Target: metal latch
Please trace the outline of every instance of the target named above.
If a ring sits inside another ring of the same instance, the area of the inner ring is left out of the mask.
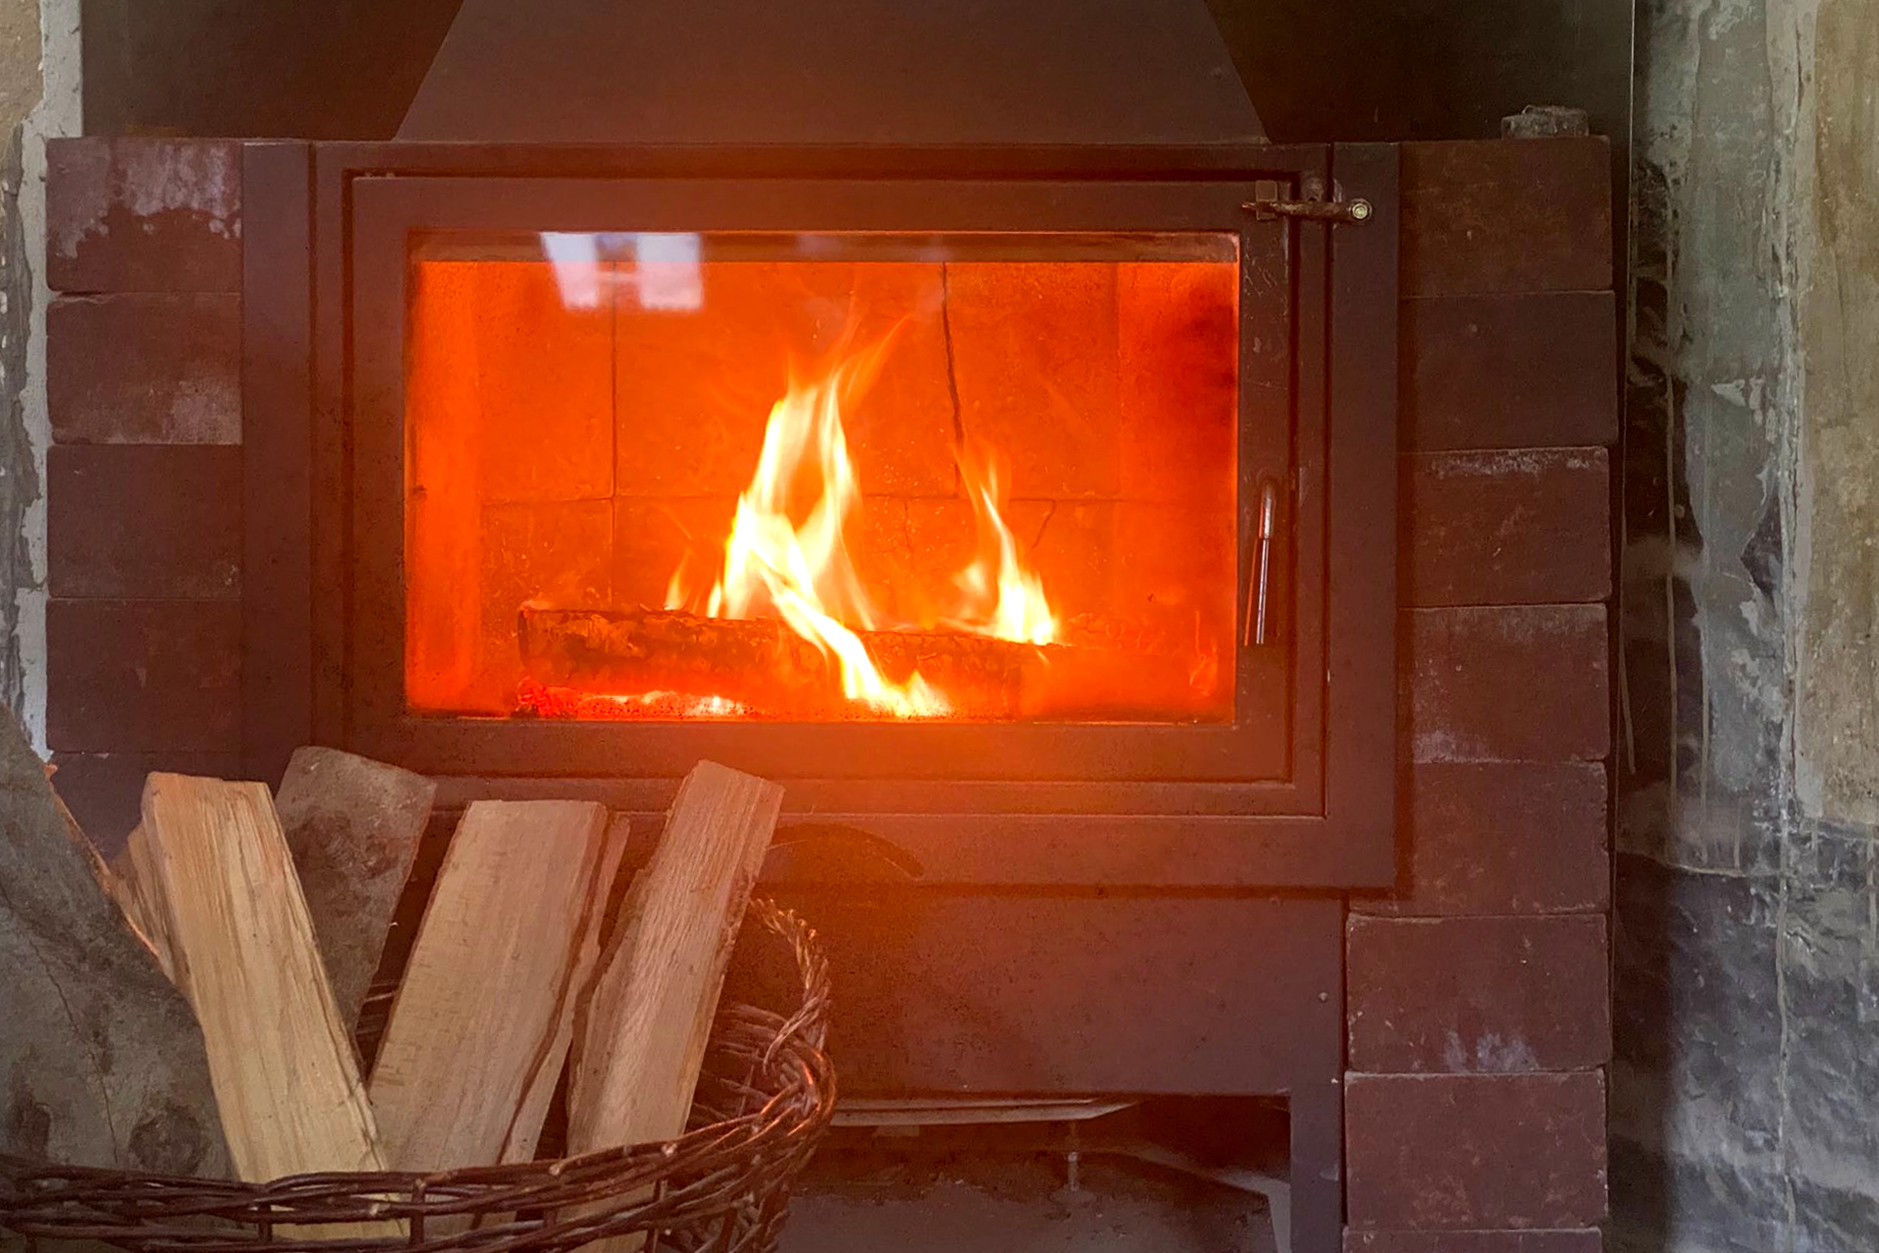
[[[1325,180],[1318,174],[1306,174],[1300,179],[1299,200],[1281,199],[1279,182],[1264,179],[1255,183],[1254,200],[1243,204],[1242,208],[1253,213],[1258,220],[1273,220],[1281,216],[1340,224],[1362,224],[1370,219],[1374,211],[1371,202],[1362,198],[1343,200],[1328,198]]]

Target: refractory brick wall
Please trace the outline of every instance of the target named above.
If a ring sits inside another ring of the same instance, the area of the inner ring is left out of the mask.
[[[1384,899],[1354,899],[1347,926],[1346,1250],[1357,1253],[1593,1253],[1606,1209],[1605,1068],[1610,1056],[1608,788],[1611,714],[1607,601],[1611,591],[1609,446],[1616,440],[1616,332],[1610,268],[1609,149],[1601,140],[1561,139],[1404,145],[1401,377],[1404,488],[1402,754],[1407,761],[1399,890]]]
[[[1610,1052],[1607,978],[1610,532],[1608,448],[1616,438],[1614,303],[1610,291],[1609,148],[1599,139],[1419,143],[1403,147],[1402,470],[1404,488],[1402,746],[1405,767],[1401,889],[1352,902],[1348,926],[1347,1249],[1359,1253],[1590,1253],[1605,1211],[1605,1068]],[[54,143],[51,156],[50,357],[50,736],[63,790],[94,837],[110,845],[130,830],[143,773],[156,768],[223,774],[240,770],[240,148],[210,141],[84,139]]]
[[[85,138],[49,143],[47,279],[56,296],[48,312],[48,396],[53,442],[48,454],[48,735],[64,793],[95,838],[110,846],[128,834],[144,774],[155,768],[225,775],[240,771],[241,483],[240,145],[229,142]]]

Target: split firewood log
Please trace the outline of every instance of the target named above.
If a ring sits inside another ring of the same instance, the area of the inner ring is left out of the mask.
[[[626,825],[592,802],[550,801],[477,801],[469,807],[451,841],[397,994],[369,1086],[392,1169],[426,1172],[531,1159],[571,1041],[575,1000],[591,971],[608,897],[624,849]]]
[[[152,773],[145,786],[140,842],[131,846],[126,878],[161,921],[178,987],[194,1009],[202,1029],[217,1106],[238,1177],[255,1182],[311,1171],[383,1171],[384,1158],[349,1036],[326,981],[305,899],[266,785]],[[310,1238],[375,1238],[398,1234],[398,1224],[311,1225],[294,1231]]]
[[[586,1003],[577,1012],[569,1086],[569,1149],[573,1153],[675,1137],[684,1131],[733,947],[780,810],[783,789],[773,783],[704,761],[683,780],[653,856],[630,889]],[[630,1253],[643,1242],[629,1238],[589,1246],[603,1253]]]
[[[722,619],[681,611],[639,607],[573,610],[525,606],[519,612],[518,637],[523,675],[539,699],[535,711],[553,716],[581,710],[557,706],[554,693],[567,693],[576,707],[581,694],[667,692],[732,701],[757,717],[838,718],[854,714],[854,702],[845,696],[838,661],[830,652],[775,618]],[[1168,645],[1131,647],[1108,641],[1034,644],[951,630],[861,630],[855,634],[886,681],[904,685],[915,674],[944,697],[949,715],[974,719],[1168,718],[1205,704],[1192,693],[1194,657]]]
[[[305,746],[294,753],[276,795],[276,807],[304,894],[333,996],[348,1032],[355,1028],[381,958],[394,914],[432,810],[437,784],[425,776],[336,749]]]

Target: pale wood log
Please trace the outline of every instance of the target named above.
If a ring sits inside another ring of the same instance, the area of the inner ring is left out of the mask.
[[[15,717],[0,708],[0,1006],[0,1074],[8,1085],[0,1126],[0,1152],[74,1165],[226,1177],[229,1172],[228,1148],[219,1125],[203,1036],[188,1005],[108,896],[101,880],[102,862],[60,802]]]
[[[378,1171],[386,1167],[350,1041],[325,979],[305,902],[267,786],[158,773],[148,777],[143,798],[143,853],[130,864],[146,902],[154,902],[164,917],[177,985],[189,1000],[202,1027],[217,1104],[239,1178],[256,1182],[311,1171]],[[318,1238],[382,1237],[396,1232],[390,1224],[332,1224],[298,1229]]]
[[[569,1144],[571,1152],[671,1138],[684,1130],[731,952],[780,809],[782,789],[771,782],[703,761],[683,781],[652,859],[634,884],[603,959],[594,989],[576,1024],[575,1053],[570,1069]],[[640,1247],[639,1239],[602,1242],[614,1251]]]
[[[625,824],[609,825],[605,807],[587,801],[478,802],[470,806],[450,843],[394,1004],[369,1087],[392,1168],[433,1172],[532,1156],[555,1082],[561,1073],[577,988],[572,981],[597,930],[623,846]]]
[[[323,963],[343,1022],[353,1031],[378,966],[393,916],[431,812],[436,784],[422,775],[328,747],[303,747],[294,753],[276,795],[276,806],[306,899]]]
[[[167,906],[155,895],[160,889],[160,880],[151,867],[148,841],[140,824],[134,828],[112,866],[106,868],[103,882],[131,925],[150,948],[167,978],[176,981],[176,962],[167,920]]]
[[[532,1077],[502,1151],[501,1163],[533,1161],[545,1119],[571,1050],[576,1016],[591,994],[602,949],[608,906],[629,834],[628,818],[617,814],[610,820],[603,859],[586,914],[578,927],[579,945],[567,985],[564,1009],[556,1015],[556,1033],[542,1062]]]

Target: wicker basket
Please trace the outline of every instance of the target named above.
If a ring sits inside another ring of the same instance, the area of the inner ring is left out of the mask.
[[[27,1238],[91,1238],[141,1253],[229,1253],[387,1249],[462,1250],[565,1250],[604,1236],[639,1236],[621,1247],[723,1253],[767,1253],[774,1248],[786,1212],[789,1186],[828,1128],[834,1105],[834,1074],[823,1051],[828,1009],[827,968],[812,931],[791,913],[756,901],[749,916],[792,947],[802,980],[802,1004],[790,1018],[742,1004],[725,1004],[716,1019],[687,1133],[676,1140],[597,1151],[577,1157],[425,1175],[402,1173],[333,1173],[300,1175],[258,1184],[69,1167],[0,1156],[0,1226]],[[308,1239],[307,1223],[354,1223],[403,1219],[408,1234],[373,1241]]]

